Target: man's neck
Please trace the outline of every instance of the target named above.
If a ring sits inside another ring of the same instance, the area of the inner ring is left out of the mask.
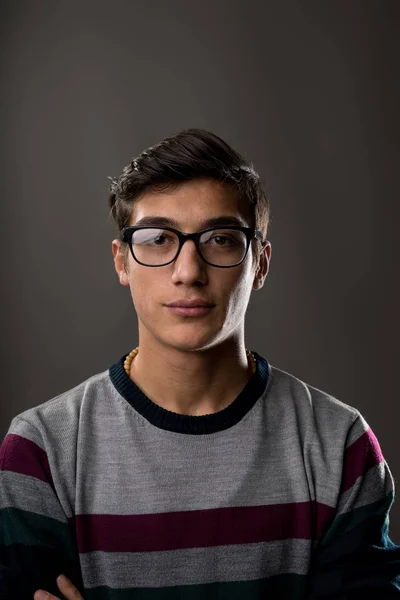
[[[231,404],[244,388],[249,378],[249,365],[244,344],[231,343],[200,352],[186,352],[155,344],[139,343],[139,352],[132,362],[130,372],[130,377],[149,399],[164,409],[180,414],[197,416],[219,412]]]

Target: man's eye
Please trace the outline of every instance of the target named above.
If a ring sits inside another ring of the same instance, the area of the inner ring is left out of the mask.
[[[161,245],[166,242],[166,237],[162,235],[159,236],[153,239],[152,242],[157,245]]]
[[[232,239],[226,236],[218,235],[210,237],[210,241],[212,242],[219,246],[225,246],[233,244],[235,244],[235,240]]]
[[[161,234],[157,236],[152,238],[151,243],[158,246],[170,244],[175,243],[175,236],[166,234]]]

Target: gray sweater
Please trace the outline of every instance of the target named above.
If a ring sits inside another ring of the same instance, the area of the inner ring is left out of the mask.
[[[124,372],[123,357],[108,370],[94,376],[69,391],[14,418],[0,450],[0,598],[30,600],[39,586],[61,597],[54,580],[62,572],[72,579],[87,600],[154,600],[319,599],[400,598],[400,549],[388,538],[388,514],[394,498],[393,480],[373,432],[357,410],[275,367],[256,353],[257,371],[233,403],[216,414],[200,416],[179,415],[163,409],[146,397]]]

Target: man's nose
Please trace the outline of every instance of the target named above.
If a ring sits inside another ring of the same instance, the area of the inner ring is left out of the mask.
[[[183,245],[179,254],[173,264],[173,272],[172,279],[173,283],[179,283],[192,284],[196,282],[207,283],[207,266],[198,252],[195,244],[193,240],[187,240]]]

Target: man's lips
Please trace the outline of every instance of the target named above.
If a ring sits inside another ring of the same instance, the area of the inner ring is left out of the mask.
[[[204,315],[208,313],[212,310],[213,306],[210,305],[206,306],[189,307],[181,306],[167,306],[168,309],[176,314],[183,316],[199,316]]]
[[[197,299],[193,299],[189,300],[183,299],[172,302],[166,305],[166,306],[171,307],[182,307],[189,308],[196,307],[194,308],[201,307],[210,307],[214,306],[213,304],[205,300],[199,298]]]
[[[201,299],[195,299],[191,300],[179,300],[166,305],[167,308],[176,314],[183,316],[200,316],[208,313],[215,305]]]

